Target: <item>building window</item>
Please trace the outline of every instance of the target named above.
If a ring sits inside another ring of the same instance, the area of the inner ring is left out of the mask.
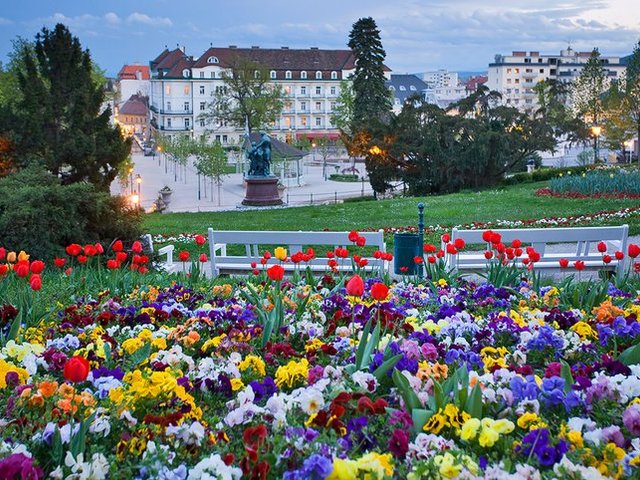
[[[316,111],[320,111],[322,109],[321,102],[315,102],[315,107]]]
[[[508,74],[512,73],[512,69],[511,68],[507,68],[507,74]]]
[[[300,103],[301,109],[301,111],[306,111],[306,101],[305,103],[304,101]]]
[[[169,100],[167,103],[167,111],[171,111],[171,103]]]
[[[519,80],[517,77],[514,82],[515,84],[519,84]]]
[[[415,91],[417,90],[415,86],[413,85],[411,85],[410,88],[411,91]]]
[[[171,128],[172,124],[172,120],[171,118],[167,118],[167,127],[170,128]]]
[[[202,95],[206,94],[205,93],[205,87],[204,85],[200,85],[199,89],[199,93]]]
[[[210,78],[215,78],[215,72],[213,71],[211,72],[210,73]]]
[[[336,80],[337,78],[337,73],[336,71],[332,71],[331,74],[331,78],[332,80]]]
[[[205,121],[204,119],[200,119],[200,127],[205,127]]]
[[[336,102],[331,102],[330,105],[330,107],[332,111],[335,110],[336,106]]]
[[[290,85],[286,85],[283,89],[285,94],[288,96],[292,96],[291,95],[292,90]]]
[[[519,74],[520,73],[520,69],[518,68],[516,68],[515,71],[516,74]]]
[[[189,85],[185,85],[183,89],[184,95],[189,95],[190,91],[190,89]]]
[[[185,118],[184,120],[184,124],[185,128],[186,129],[190,128],[190,120],[189,118]]]
[[[188,102],[184,102],[184,111],[188,112],[190,109],[190,103]]]
[[[300,90],[301,95],[306,95],[307,91],[306,93],[306,86],[302,86],[301,85]]]
[[[512,79],[511,78],[507,78],[507,84],[511,84],[512,83]]]
[[[336,95],[336,87],[334,86],[332,86],[330,90],[331,95]]]
[[[400,85],[399,88],[400,91],[406,91],[406,87],[404,85]]]
[[[206,105],[206,103],[204,102],[200,102],[200,111],[205,111]]]
[[[228,142],[228,137],[227,135],[223,135],[222,138],[222,142],[223,144],[227,144]]]
[[[270,78],[272,79],[276,79],[276,71],[272,71],[274,70],[270,71]]]
[[[300,118],[301,122],[301,125],[304,127],[308,126],[307,125],[307,117],[302,117]]]
[[[183,77],[188,78],[190,77],[190,70],[188,69],[184,69],[183,72]]]
[[[300,78],[303,79],[307,79],[307,73],[306,71],[302,71],[300,74]]]
[[[206,72],[202,71],[200,73],[200,78],[205,78],[205,73]]]
[[[539,68],[539,73],[542,74],[544,73],[544,69],[542,67],[540,70]]]
[[[219,63],[219,62],[218,58],[214,56],[209,56],[207,60],[207,63],[211,64],[215,64]]]
[[[316,117],[315,120],[315,125],[319,127],[320,126],[322,126],[322,119],[320,117]]]
[[[317,71],[315,75],[315,78],[318,79],[322,79],[322,73],[321,71]]]
[[[260,79],[261,77],[261,72],[259,70],[255,70],[254,73],[254,78],[256,79]]]
[[[220,143],[221,141],[221,135],[216,135],[215,140],[216,142]]]
[[[316,86],[316,87],[315,91],[316,95],[321,95],[322,93],[322,88],[320,86]]]
[[[292,77],[292,72],[290,71],[286,71],[285,74],[285,79],[291,79]]]
[[[167,95],[171,95],[171,85],[166,85],[165,88],[165,94]]]

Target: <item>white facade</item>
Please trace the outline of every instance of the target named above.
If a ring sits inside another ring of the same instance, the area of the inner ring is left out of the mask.
[[[592,52],[576,52],[569,47],[558,55],[542,55],[538,52],[515,51],[510,55],[496,55],[495,62],[489,64],[487,87],[503,94],[503,104],[515,107],[526,113],[532,113],[538,108],[537,95],[533,89],[537,83],[544,80],[553,79],[564,82],[573,82],[578,78],[582,69],[589,59]],[[620,63],[620,57],[600,55],[600,58],[609,78],[614,79],[623,78],[625,71],[625,66]]]
[[[118,81],[118,87],[119,103],[120,105],[124,103],[132,96],[136,94],[143,96],[149,96],[150,84],[150,80],[134,80],[124,79]]]
[[[198,61],[186,56],[172,68],[169,74],[159,74],[152,63],[149,101],[153,128],[162,135],[173,135],[179,133],[188,133],[196,137],[206,134],[224,144],[239,144],[244,136],[244,128],[237,128],[218,121],[214,124],[207,123],[203,117],[219,89],[224,88],[223,74],[226,70],[221,59],[206,53]],[[302,71],[299,66],[295,71],[284,70],[280,65],[270,72],[271,81],[281,86],[285,93],[285,100],[282,113],[269,130],[269,134],[281,140],[293,140],[302,136],[312,138],[326,136],[336,139],[340,133],[331,122],[331,116],[335,109],[340,90],[341,79],[346,78],[353,72],[353,68],[334,70],[318,70],[311,68]],[[164,65],[159,61],[159,68]]]
[[[431,89],[448,88],[454,88],[458,86],[459,81],[457,72],[454,72],[443,69],[432,71],[428,71],[421,74],[421,78]]]

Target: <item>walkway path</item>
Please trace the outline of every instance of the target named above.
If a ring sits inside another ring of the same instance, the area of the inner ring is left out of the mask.
[[[167,212],[191,212],[248,209],[240,204],[244,198],[244,181],[241,173],[235,173],[225,177],[219,189],[214,184],[212,196],[211,183],[201,178],[199,185],[197,172],[193,166],[177,167],[163,155],[145,157],[136,147],[133,155],[134,169],[130,177],[133,181],[133,191],[114,182],[112,189],[113,194],[124,194],[137,193],[137,185],[134,181],[139,174],[141,178],[140,188],[141,206],[149,212],[158,195],[158,191],[166,185],[173,190]],[[302,173],[299,186],[296,178],[286,179],[282,182],[286,188],[281,197],[289,206],[296,205],[335,202],[345,198],[372,195],[372,190],[368,182],[338,182],[323,179],[323,165],[313,163],[310,154],[300,161]],[[364,174],[364,166],[360,164],[356,167]],[[333,167],[329,167],[330,172],[334,171]]]

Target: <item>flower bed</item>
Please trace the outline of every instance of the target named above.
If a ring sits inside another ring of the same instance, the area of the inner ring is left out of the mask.
[[[278,274],[274,257],[251,282],[216,285],[181,275],[181,282],[161,287],[141,278],[126,291],[111,293],[97,284],[87,293],[57,305],[50,314],[11,335],[19,311],[7,303],[1,307],[0,396],[4,437],[0,447],[0,478],[134,478],[197,479],[201,478],[370,479],[397,478],[630,478],[640,473],[640,352],[638,348],[640,304],[637,280],[629,279],[622,289],[601,281],[575,297],[571,285],[541,287],[523,279],[504,287],[467,282],[390,283],[378,278],[324,276],[311,283],[298,277],[292,282]],[[28,271],[17,279],[17,262],[1,281],[22,282],[28,290],[30,275],[56,275],[22,256]],[[600,296],[587,295],[603,286]],[[273,256],[287,258],[286,250]]]

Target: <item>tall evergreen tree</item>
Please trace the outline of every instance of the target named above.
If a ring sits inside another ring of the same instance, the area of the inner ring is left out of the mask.
[[[388,115],[392,107],[390,94],[385,85],[384,67],[383,63],[386,55],[380,39],[380,33],[373,18],[369,17],[360,19],[353,25],[348,44],[355,56],[355,72],[353,76],[353,89],[354,93],[353,112],[354,127],[351,132],[357,131],[359,126],[364,125],[373,120],[383,121]]]
[[[18,74],[19,87],[22,94],[16,109],[17,121],[13,129],[16,139],[16,157],[22,166],[35,161],[43,163],[50,172],[62,179],[64,184],[88,181],[101,190],[108,191],[110,184],[117,176],[119,167],[125,162],[130,152],[131,140],[124,140],[119,129],[110,124],[111,109],[102,109],[104,94],[103,86],[96,83],[89,50],[82,50],[78,37],[73,37],[65,25],[57,24],[53,30],[43,29],[36,37],[34,52],[24,48],[22,62],[24,66]]]
[[[626,69],[625,95],[624,108],[625,112],[631,119],[634,125],[637,137],[640,141],[640,40],[636,45]],[[636,155],[640,158],[640,151],[636,151]]]

